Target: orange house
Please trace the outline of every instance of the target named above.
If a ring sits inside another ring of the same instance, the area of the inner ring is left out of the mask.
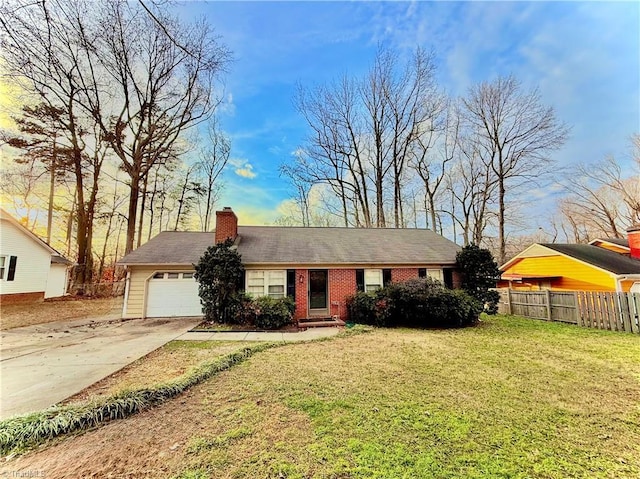
[[[593,241],[589,244],[533,244],[500,267],[502,274],[497,287],[519,290],[566,290],[640,292],[640,225],[628,230],[629,240],[610,239]]]

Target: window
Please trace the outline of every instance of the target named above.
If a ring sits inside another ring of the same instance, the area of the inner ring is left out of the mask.
[[[443,273],[441,269],[427,269],[427,276],[444,284],[444,282]]]
[[[0,256],[0,280],[4,280],[5,278],[5,272],[7,264],[7,257],[5,256]]]
[[[287,283],[287,270],[248,270],[246,273],[246,292],[252,296],[256,297],[261,296],[268,296],[274,298],[282,298],[285,296]]]
[[[155,272],[152,278],[157,280],[176,279],[194,279],[194,272],[186,272],[182,273],[178,272]]]
[[[15,256],[9,256],[9,261],[6,280],[9,281],[14,281],[16,272],[17,257]]]
[[[383,286],[383,277],[382,270],[378,269],[369,269],[364,271],[364,275],[365,289],[366,292],[373,292],[379,289]]]
[[[420,278],[424,278],[427,276],[427,272],[426,268],[419,268],[418,271],[418,277]]]

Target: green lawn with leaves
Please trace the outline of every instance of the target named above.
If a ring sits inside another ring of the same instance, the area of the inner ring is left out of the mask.
[[[264,351],[154,409],[63,441],[19,459],[16,465],[25,470],[45,467],[57,477],[115,475],[186,478],[370,478],[640,478],[640,336],[580,328],[568,325],[503,316],[485,319],[479,327],[454,330],[384,330],[308,344],[293,344]],[[133,450],[144,450],[145,454],[129,454]]]
[[[204,437],[193,437],[189,472],[215,477],[228,467],[235,472],[226,477],[389,477],[494,478],[640,477],[640,337],[583,329],[574,326],[505,317],[488,319],[478,328],[442,331],[384,330],[340,342],[271,351],[261,360],[232,373],[233,382],[244,384],[245,399],[239,402],[243,415],[228,419],[226,430],[232,432],[230,441]],[[305,418],[305,426],[294,443],[277,443],[270,447],[250,447],[266,434],[260,422],[269,411],[255,405],[254,400],[277,404],[294,413],[295,421]]]

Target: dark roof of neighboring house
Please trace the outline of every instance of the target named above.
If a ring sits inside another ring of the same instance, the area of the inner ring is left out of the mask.
[[[597,246],[581,244],[540,244],[545,247],[616,274],[640,274],[640,260],[629,257]]]
[[[421,229],[385,229],[301,227],[240,226],[236,243],[243,262],[247,264],[402,264],[410,265],[454,264],[460,247],[449,240],[429,230]],[[214,241],[214,232],[163,232],[122,259],[119,264],[188,264],[197,263],[204,252]]]
[[[62,256],[58,254],[56,254],[51,256],[51,264],[63,264],[68,266],[73,264],[71,261]]]

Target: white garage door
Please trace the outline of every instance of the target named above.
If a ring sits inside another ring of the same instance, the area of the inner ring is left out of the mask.
[[[148,287],[147,306],[146,317],[153,317],[202,316],[202,309],[198,292],[198,284],[193,277],[193,273],[162,272],[158,272],[149,280]]]

